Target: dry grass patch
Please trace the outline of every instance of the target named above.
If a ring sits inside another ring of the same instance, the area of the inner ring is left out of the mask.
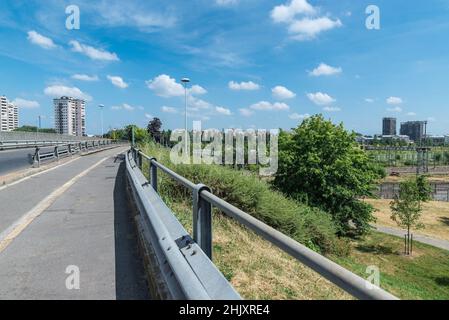
[[[439,239],[448,240],[449,242],[449,203],[443,202],[431,201],[423,205],[424,208],[421,220],[426,227],[415,232],[427,236]],[[382,199],[366,199],[365,201],[374,206],[376,210],[375,215],[377,219],[377,225],[389,227],[398,228],[397,224],[391,220],[390,200]]]

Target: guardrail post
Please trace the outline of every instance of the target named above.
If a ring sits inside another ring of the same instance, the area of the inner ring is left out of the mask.
[[[38,147],[36,147],[34,158],[34,160],[33,158],[35,164],[36,162],[39,169],[40,165],[40,148]]]
[[[201,192],[206,191],[211,192],[210,188],[202,184],[198,184],[193,191],[193,233],[194,239],[201,248],[206,255],[212,260],[212,205],[207,201],[201,198]]]
[[[55,146],[54,151],[54,156],[59,162],[59,155],[58,146]]]
[[[72,155],[73,157],[72,150],[72,145],[70,144],[68,144],[68,151],[71,157]]]
[[[157,163],[157,159],[155,158],[151,158],[149,161],[150,181],[152,186],[156,193],[158,192],[158,188],[157,173],[157,167],[151,163],[153,162],[151,161],[156,161]]]

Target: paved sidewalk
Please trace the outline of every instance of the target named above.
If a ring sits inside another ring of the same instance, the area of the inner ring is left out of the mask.
[[[414,232],[413,236],[413,240],[419,242],[426,244],[446,250],[449,250],[449,241],[438,239],[433,238],[422,235],[416,234]],[[382,233],[400,237],[403,238],[406,233],[404,230],[389,227],[375,226],[376,230]]]

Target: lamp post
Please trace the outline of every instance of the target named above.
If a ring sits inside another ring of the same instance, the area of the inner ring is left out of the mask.
[[[181,81],[183,84],[185,91],[185,151],[187,156],[189,157],[191,155],[187,154],[188,150],[188,132],[187,125],[188,127],[187,118],[187,85],[190,81],[190,79],[188,78],[183,78]]]
[[[100,104],[99,107],[101,111],[101,135],[102,133],[101,137],[104,138],[103,123],[103,110],[105,106],[102,104]]]

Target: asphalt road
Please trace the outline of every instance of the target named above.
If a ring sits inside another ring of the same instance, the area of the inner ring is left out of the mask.
[[[30,156],[34,155],[35,151],[35,148],[25,148],[27,149],[4,150],[0,150],[0,176],[8,173],[23,169],[29,168],[32,164],[30,160]],[[40,149],[43,152],[49,152],[54,150],[54,147],[45,147]]]
[[[102,300],[119,299],[149,299],[144,275],[143,264],[138,254],[137,241],[125,194],[125,168],[122,156],[117,156],[118,152],[123,152],[126,148],[115,148],[80,158],[13,185],[0,189],[0,290],[0,299],[98,299]],[[79,279],[79,288],[75,285]]]

